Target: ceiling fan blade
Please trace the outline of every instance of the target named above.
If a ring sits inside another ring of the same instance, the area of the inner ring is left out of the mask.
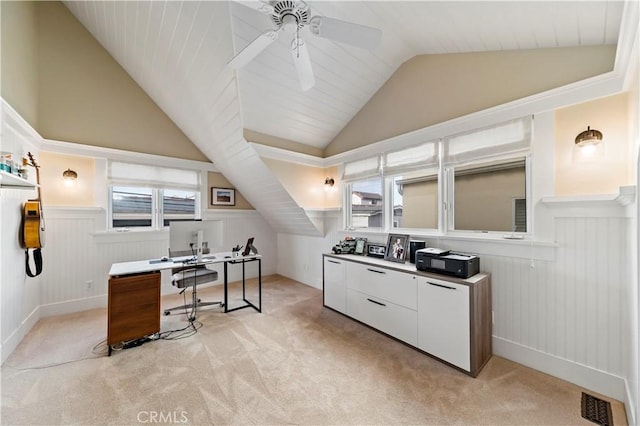
[[[297,38],[293,40],[292,47],[292,55],[302,89],[304,91],[311,89],[315,84],[315,79],[311,65],[310,59],[306,45],[303,39]]]
[[[314,16],[309,23],[309,28],[312,33],[318,36],[336,41],[353,45],[362,48],[371,50],[375,48],[379,45],[382,35],[382,31],[378,29],[362,25],[331,18],[318,16]]]
[[[242,68],[267,47],[276,40],[278,36],[277,31],[273,30],[268,30],[264,32],[250,43],[233,58],[227,64],[236,69]]]

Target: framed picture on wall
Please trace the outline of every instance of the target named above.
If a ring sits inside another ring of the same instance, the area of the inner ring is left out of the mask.
[[[385,260],[401,263],[405,263],[406,258],[407,256],[410,236],[405,234],[389,234],[388,239],[385,255]]]
[[[211,187],[211,204],[216,205],[235,206],[235,189],[227,188]]]

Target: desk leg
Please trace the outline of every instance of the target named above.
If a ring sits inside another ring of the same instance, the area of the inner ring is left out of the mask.
[[[227,262],[223,262],[224,285],[224,312],[227,313],[228,311],[228,279],[227,268],[228,270]]]
[[[261,312],[261,294],[262,282],[261,263],[261,259],[258,259],[258,273],[259,283],[258,290],[259,294],[258,307],[258,312]]]
[[[246,262],[244,260],[242,263],[242,284],[243,300],[247,301],[246,300],[246,298],[245,285],[246,281],[245,276],[245,266]]]

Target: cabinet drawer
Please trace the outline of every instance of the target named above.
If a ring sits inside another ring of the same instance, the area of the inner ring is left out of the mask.
[[[413,310],[417,310],[417,280],[415,275],[370,265],[364,265],[356,263],[348,262],[346,275],[347,279],[347,288],[366,294],[386,300],[393,303]]]
[[[417,346],[417,312],[376,297],[358,292],[347,288],[347,299],[346,306],[348,315],[379,330],[414,346]]]

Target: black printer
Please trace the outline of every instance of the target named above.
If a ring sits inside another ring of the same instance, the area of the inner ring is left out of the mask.
[[[469,278],[479,272],[479,258],[473,255],[457,253],[453,253],[447,250],[443,250],[435,248],[426,248],[415,251],[415,262],[417,270],[432,272],[450,275],[462,278]]]

